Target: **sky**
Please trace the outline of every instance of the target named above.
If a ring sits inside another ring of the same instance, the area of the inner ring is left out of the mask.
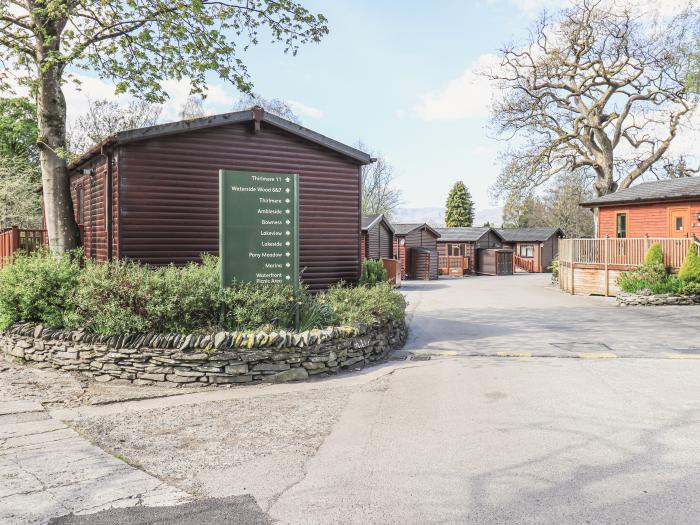
[[[355,0],[304,0],[303,5],[328,17],[330,33],[319,44],[303,45],[296,56],[285,55],[281,45],[264,42],[243,54],[256,92],[267,98],[278,98],[288,101],[305,126],[350,145],[360,140],[394,165],[397,183],[403,192],[403,207],[431,207],[444,205],[448,191],[455,181],[463,180],[474,197],[477,209],[496,205],[488,195],[498,173],[497,153],[506,144],[493,138],[488,129],[488,105],[491,96],[490,85],[472,72],[474,67],[489,61],[502,44],[525,39],[529,25],[542,8],[560,5],[563,0],[442,0],[438,2]],[[97,79],[82,74],[82,92],[66,85],[69,119],[80,114],[85,106],[86,97],[103,98],[113,92],[112,87]],[[214,113],[229,111],[239,95],[233,86],[219,79],[211,78],[210,92],[205,104],[207,111]],[[171,100],[165,105],[164,119],[174,121],[190,90],[186,83],[167,82]],[[673,0],[655,0],[654,5],[678,4]]]

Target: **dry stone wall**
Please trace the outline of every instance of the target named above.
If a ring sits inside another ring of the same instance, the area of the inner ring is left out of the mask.
[[[372,326],[335,327],[298,333],[280,332],[263,333],[223,332],[208,335],[147,333],[112,336],[45,328],[40,325],[24,324],[13,325],[0,335],[0,349],[5,358],[39,363],[66,371],[76,371],[93,377],[98,381],[122,379],[143,385],[201,385],[304,380],[313,375],[335,373],[347,369],[355,369],[385,358],[390,351],[404,345],[407,332],[404,322],[389,322]]]
[[[674,305],[687,305],[700,304],[700,295],[659,294],[643,294],[621,293],[616,296],[616,301],[619,306],[651,306]]]

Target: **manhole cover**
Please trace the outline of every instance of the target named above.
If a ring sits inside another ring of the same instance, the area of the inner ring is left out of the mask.
[[[412,361],[427,361],[431,359],[431,356],[418,356],[414,355],[410,357]]]
[[[560,350],[575,353],[588,353],[611,352],[611,350],[605,343],[583,342],[566,342],[562,343],[551,343],[549,344]]]

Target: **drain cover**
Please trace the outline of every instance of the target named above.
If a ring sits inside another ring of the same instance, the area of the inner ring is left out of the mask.
[[[575,353],[587,353],[610,352],[612,351],[605,343],[589,342],[567,342],[563,343],[551,343],[549,344],[560,350]]]
[[[412,355],[411,358],[412,361],[427,361],[431,359],[431,356],[420,356]]]
[[[700,348],[673,348],[672,351],[684,354],[700,354]]]
[[[408,356],[406,355],[397,355],[390,357],[390,360],[393,361],[402,361],[406,360]]]

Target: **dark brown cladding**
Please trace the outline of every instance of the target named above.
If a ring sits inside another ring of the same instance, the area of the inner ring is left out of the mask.
[[[356,282],[360,272],[360,170],[362,162],[266,122],[260,120],[227,124],[160,135],[115,145],[113,151],[118,161],[112,175],[116,180],[112,207],[117,206],[113,229],[113,254],[153,265],[199,261],[202,253],[218,254],[219,233],[218,214],[218,174],[220,169],[285,173],[298,173],[300,177],[300,265],[303,280],[311,289],[321,289],[341,280]],[[104,211],[104,189],[94,205]],[[85,219],[86,241],[93,232],[93,225]],[[98,167],[96,178],[104,182],[104,169]],[[85,179],[86,175],[75,175],[74,186]],[[103,247],[97,251],[100,261],[107,250]],[[104,224],[97,222],[96,229],[105,232]],[[74,203],[78,194],[74,191]]]

